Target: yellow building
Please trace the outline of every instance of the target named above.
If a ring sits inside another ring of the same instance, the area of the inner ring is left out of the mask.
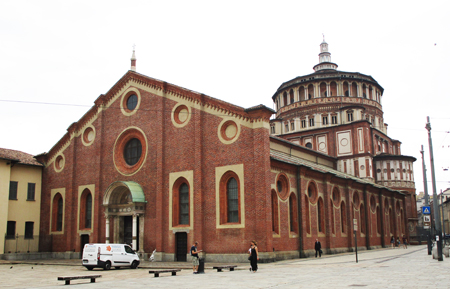
[[[9,253],[18,253],[37,252],[39,247],[40,213],[41,193],[42,171],[42,165],[34,159],[32,155],[22,152],[14,150],[0,148],[0,254]]]

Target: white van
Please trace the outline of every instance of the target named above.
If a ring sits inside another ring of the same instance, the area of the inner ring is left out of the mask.
[[[124,266],[129,266],[133,269],[136,269],[140,263],[139,257],[129,245],[125,244],[86,244],[83,250],[82,261],[82,265],[85,266],[89,271],[97,267],[105,269],[103,270],[108,270],[112,267],[118,268]]]

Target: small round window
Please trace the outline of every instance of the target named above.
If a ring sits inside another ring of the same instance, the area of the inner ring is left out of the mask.
[[[128,97],[126,105],[127,105],[127,109],[131,111],[132,111],[136,108],[138,101],[138,97],[134,94],[133,94]]]
[[[307,142],[305,146],[310,149],[312,149],[312,144],[313,143],[309,142],[308,143]]]
[[[141,143],[137,138],[133,138],[125,145],[124,152],[124,158],[127,164],[131,166],[136,164],[139,160],[141,156],[142,152],[142,147]]]

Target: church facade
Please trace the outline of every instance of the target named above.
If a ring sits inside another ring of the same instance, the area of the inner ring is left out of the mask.
[[[358,247],[368,249],[386,245],[391,236],[409,235],[408,224],[415,219],[410,213],[414,185],[412,176],[400,171],[401,180],[390,179],[383,169],[406,169],[414,159],[399,155],[399,142],[387,138],[384,130],[375,128],[372,135],[367,132],[371,127],[370,121],[357,119],[353,122],[342,124],[353,138],[346,137],[355,150],[343,156],[333,150],[336,135],[342,144],[344,137],[339,138],[339,125],[320,129],[320,133],[295,130],[295,125],[303,120],[300,112],[293,112],[302,104],[309,109],[308,116],[318,107],[314,101],[321,100],[316,94],[307,100],[300,98],[320,90],[321,84],[302,92],[291,102],[283,96],[293,85],[283,84],[274,96],[277,112],[260,104],[246,109],[136,72],[136,60],[133,53],[131,69],[105,94],[94,101],[95,105],[79,120],[70,126],[67,133],[49,152],[35,157],[44,164],[42,194],[40,235],[52,242],[40,242],[40,251],[63,252],[80,252],[85,243],[128,243],[144,256],[156,249],[156,259],[163,261],[186,261],[191,243],[198,241],[208,261],[245,261],[250,240],[257,240],[261,258],[267,261],[312,255],[314,239],[319,238],[326,253],[350,251],[354,247],[353,226],[355,221]],[[387,152],[391,149],[398,154],[376,153],[368,147],[378,140],[385,143],[380,147]],[[332,85],[324,100],[339,98],[343,90]],[[377,122],[382,114],[381,105],[372,100],[369,105]],[[294,132],[282,130],[286,122],[294,122]],[[374,84],[372,98],[383,89]],[[320,137],[325,134],[327,139],[325,151]],[[358,136],[371,140],[361,143]],[[356,173],[353,169],[369,165]],[[355,105],[352,110],[362,109]],[[361,145],[364,151],[357,151]]]

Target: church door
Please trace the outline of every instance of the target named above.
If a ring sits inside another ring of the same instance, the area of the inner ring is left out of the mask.
[[[186,261],[187,247],[187,233],[185,232],[179,232],[175,234],[176,240],[176,261],[181,261],[185,262]]]
[[[124,232],[124,243],[127,244],[132,245],[132,216],[124,216],[124,228],[123,226]]]

